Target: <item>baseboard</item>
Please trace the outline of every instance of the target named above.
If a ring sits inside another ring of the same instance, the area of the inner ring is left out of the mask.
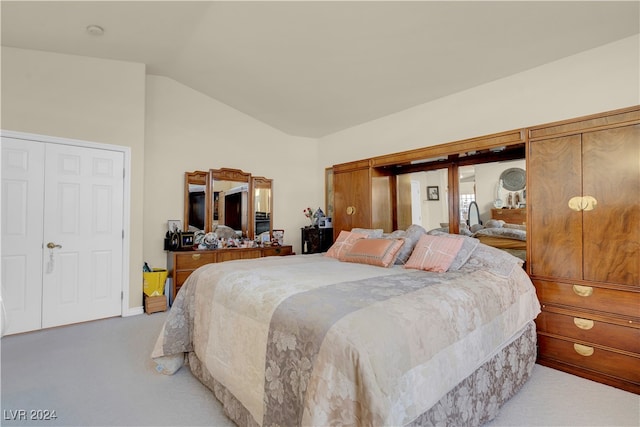
[[[123,312],[122,317],[127,317],[142,314],[144,313],[144,309],[143,306],[139,306],[139,307],[128,308],[127,312]]]

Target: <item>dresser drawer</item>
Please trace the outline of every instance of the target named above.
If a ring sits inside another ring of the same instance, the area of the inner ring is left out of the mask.
[[[242,259],[252,259],[261,257],[261,249],[233,249],[226,251],[219,251],[218,256],[217,262],[221,262]]]
[[[495,209],[491,208],[492,215],[492,219],[502,220],[510,224],[517,224],[521,225],[526,224],[526,209]]]
[[[291,255],[293,254],[292,247],[290,246],[276,246],[274,247],[264,248],[263,251],[263,256],[267,257],[268,256],[280,256]]]
[[[599,311],[634,317],[640,317],[640,293],[609,289],[592,286],[573,285],[568,283],[540,280],[535,279],[533,282],[536,288],[538,297],[542,304],[547,303],[578,307],[586,309]]]
[[[179,287],[183,285],[186,280],[189,276],[194,270],[183,270],[179,271],[176,271],[176,284],[175,282],[176,287]]]
[[[640,354],[640,329],[633,327],[622,326],[588,318],[588,316],[572,316],[544,311],[537,316],[536,323],[538,331],[561,336],[587,342]]]
[[[199,267],[203,265],[215,262],[217,260],[215,259],[216,253],[211,253],[189,252],[187,253],[176,254],[175,262],[175,266],[176,270],[194,270]]]
[[[573,342],[547,336],[540,332],[538,336],[539,357],[553,359],[579,367],[588,369],[630,381],[640,385],[640,355],[635,356],[601,349],[596,347],[584,346]]]

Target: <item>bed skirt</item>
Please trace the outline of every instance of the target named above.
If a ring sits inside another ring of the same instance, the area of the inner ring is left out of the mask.
[[[499,408],[518,391],[531,375],[536,359],[536,331],[535,324],[532,320],[517,337],[439,400],[436,404],[413,421],[409,426],[479,426],[495,418],[499,412]],[[195,354],[195,352],[188,353],[188,363],[193,374],[206,386],[211,390],[224,407],[225,415],[240,427],[258,427],[259,425],[237,399],[220,383],[209,374]]]

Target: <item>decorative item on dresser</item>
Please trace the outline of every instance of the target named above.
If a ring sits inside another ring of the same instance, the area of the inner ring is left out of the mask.
[[[330,248],[333,243],[333,228],[303,227],[301,230],[302,254],[308,254],[325,252]]]
[[[538,363],[636,393],[640,392],[640,107],[635,107],[536,127],[529,129],[528,162],[528,185],[530,273],[544,310],[537,320],[539,350]]]
[[[491,216],[493,219],[502,220],[506,223],[513,224],[526,224],[526,208],[510,209],[501,209],[491,208]]]
[[[188,277],[193,271],[202,266],[207,264],[242,259],[249,259],[272,256],[278,256],[293,255],[292,246],[273,246],[271,247],[236,248],[190,251],[167,252],[167,266],[172,285],[172,301],[174,300],[177,293]]]

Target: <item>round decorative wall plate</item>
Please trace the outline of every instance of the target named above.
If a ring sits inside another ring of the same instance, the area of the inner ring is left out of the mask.
[[[526,174],[524,169],[518,168],[509,168],[502,172],[500,178],[503,184],[503,188],[509,191],[519,191],[524,189],[526,185]]]

